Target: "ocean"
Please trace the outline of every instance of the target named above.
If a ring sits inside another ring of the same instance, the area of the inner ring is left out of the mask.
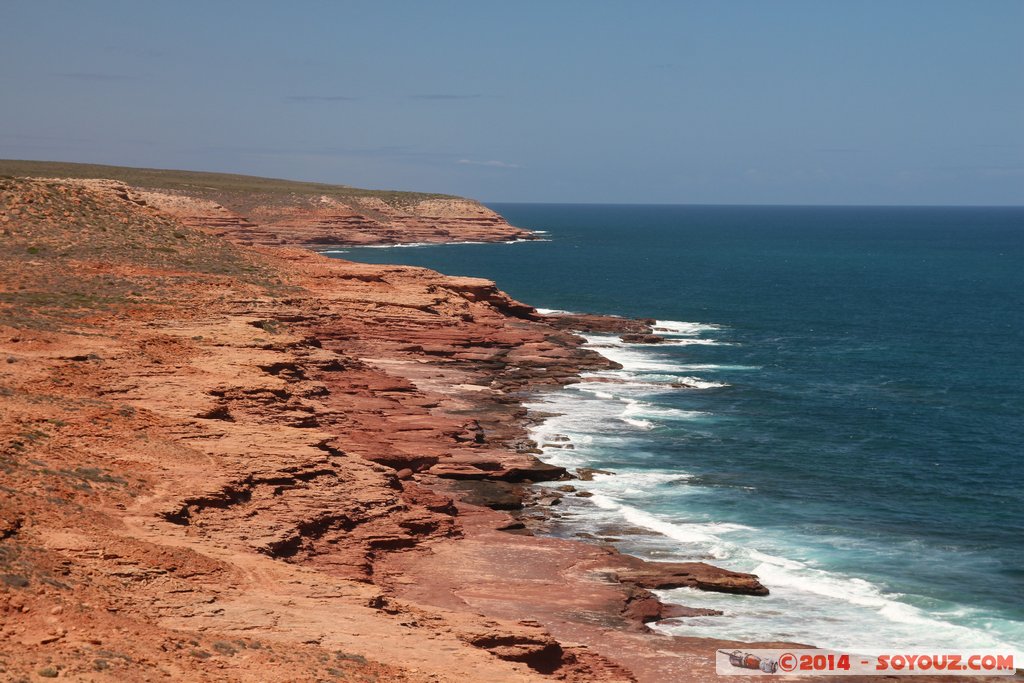
[[[589,346],[624,365],[621,371],[596,373],[565,389],[534,397],[531,409],[555,414],[534,431],[549,463],[615,472],[575,484],[593,496],[565,498],[552,533],[610,538],[624,551],[659,560],[700,560],[758,574],[772,595],[754,598],[679,589],[660,593],[668,601],[723,610],[723,615],[675,620],[657,627],[669,633],[748,640],[786,640],[867,653],[902,648],[1024,650],[1024,208],[860,207],[749,207],[492,204],[515,225],[545,231],[543,242],[343,250],[338,257],[377,263],[405,263],[494,280],[515,298],[546,309],[655,318],[669,345],[625,345],[613,336],[588,336]]]

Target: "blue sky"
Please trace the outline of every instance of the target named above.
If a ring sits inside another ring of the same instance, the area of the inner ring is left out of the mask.
[[[492,201],[855,204],[1024,204],[1024,3],[1020,0],[776,0],[681,2],[216,2],[72,2],[4,0],[0,13],[0,156],[233,172],[379,187],[455,193]]]

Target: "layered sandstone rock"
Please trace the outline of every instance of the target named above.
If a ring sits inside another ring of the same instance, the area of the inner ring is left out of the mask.
[[[620,582],[631,584],[646,589],[668,589],[684,587],[716,592],[763,596],[768,595],[768,589],[760,583],[755,575],[730,571],[701,562],[649,562],[627,556],[620,556],[616,561],[621,565],[613,570],[616,577]]]
[[[534,233],[511,226],[498,214],[474,201],[455,198],[427,200],[408,205],[392,205],[372,196],[356,196],[345,201],[325,195],[309,196],[268,197],[246,206],[219,203],[178,192],[147,190],[139,193],[148,202],[175,216],[189,226],[209,229],[234,241],[251,245],[324,247],[414,243],[487,242],[536,239]]]

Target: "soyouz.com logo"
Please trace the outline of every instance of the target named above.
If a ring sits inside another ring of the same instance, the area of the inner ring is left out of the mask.
[[[882,653],[877,655],[861,655],[821,649],[746,649],[742,650],[717,650],[716,655],[716,670],[719,675],[784,675],[805,676],[810,674],[835,676],[850,675],[869,675],[890,676],[894,675],[973,676],[1014,675],[1016,663],[1013,654],[1002,652],[943,652],[927,651]]]

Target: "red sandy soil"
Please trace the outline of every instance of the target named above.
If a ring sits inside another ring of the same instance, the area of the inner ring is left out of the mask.
[[[564,326],[621,325],[624,333],[649,334],[649,327],[629,321],[560,321],[558,328],[482,279],[446,277],[425,269],[348,263],[297,249],[238,246],[117,185],[0,179],[0,623],[0,680],[153,681],[714,681],[714,650],[743,644],[657,635],[643,623],[688,612],[660,604],[647,588],[683,586],[760,595],[767,591],[754,577],[704,565],[643,562],[602,546],[536,536],[510,513],[492,509],[530,497],[528,482],[569,477],[563,470],[538,462],[524,431],[521,392],[570,383],[581,369],[608,366]]]

